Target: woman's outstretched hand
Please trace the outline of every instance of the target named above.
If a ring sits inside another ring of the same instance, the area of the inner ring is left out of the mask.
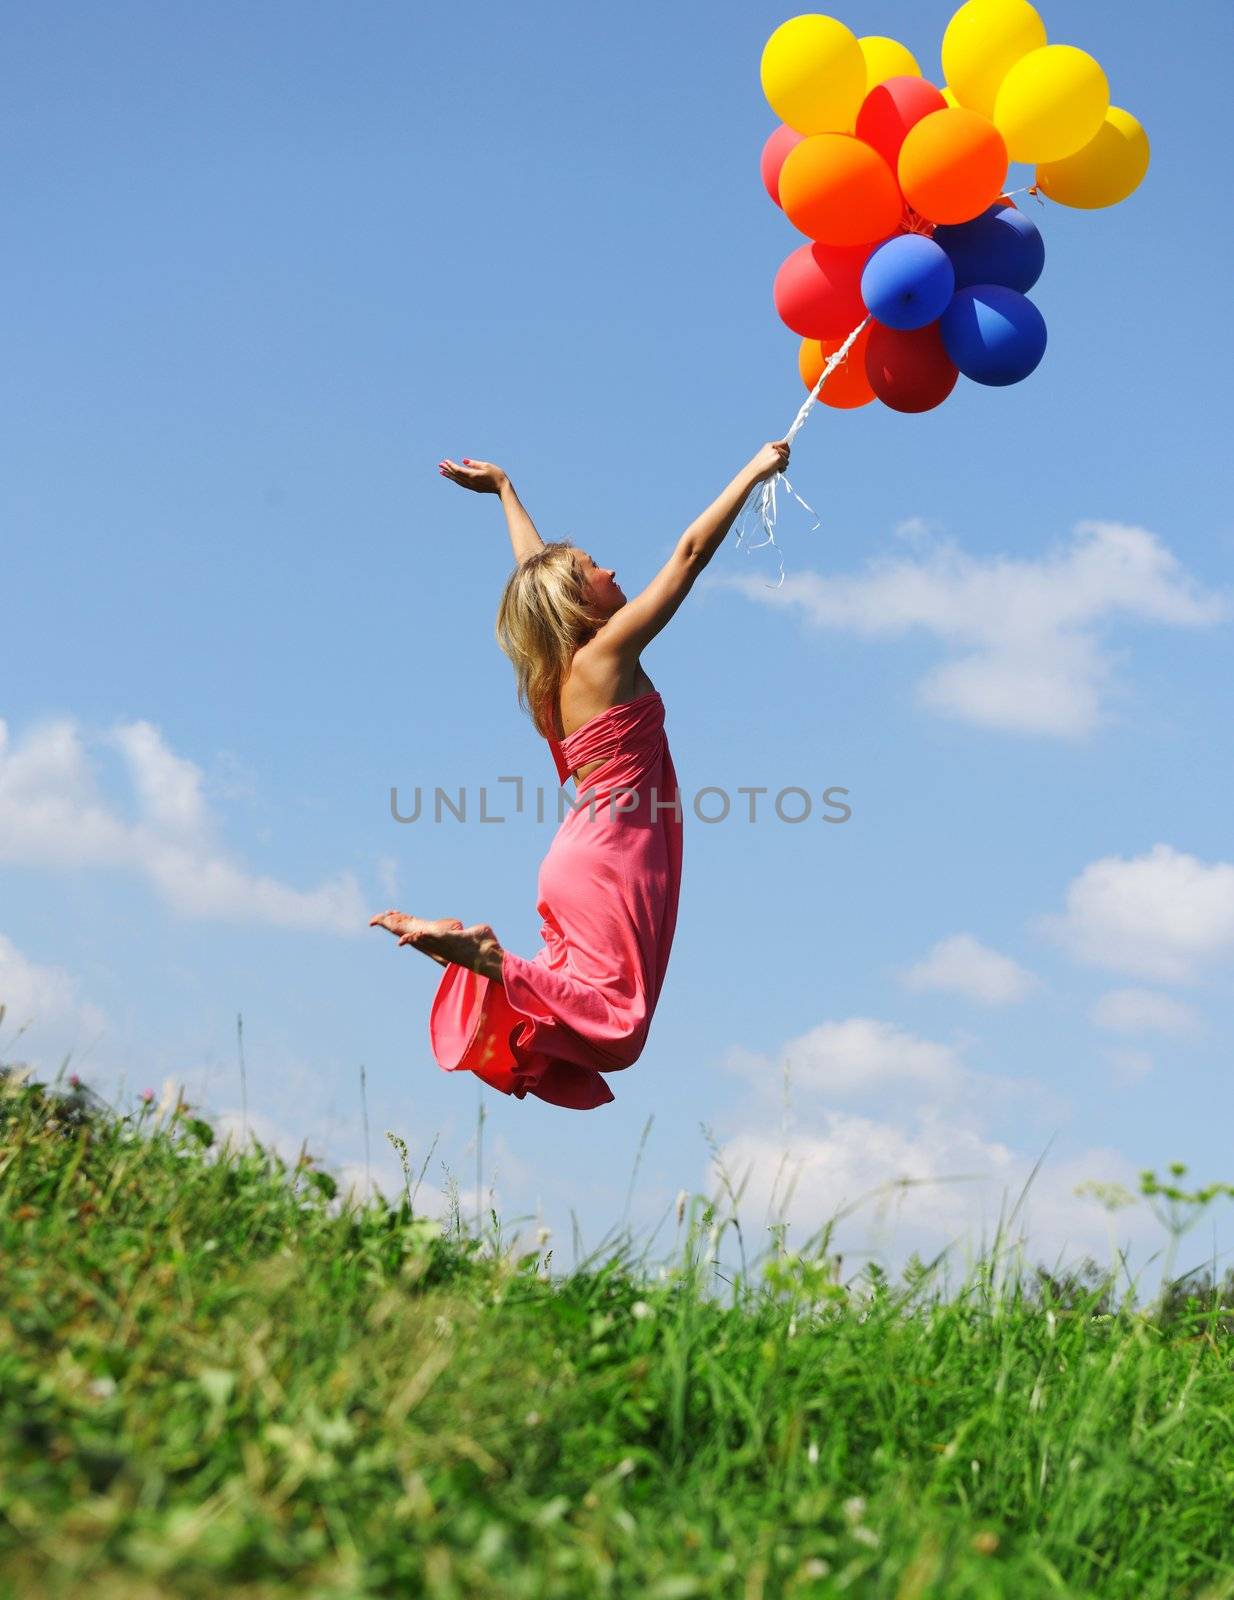
[[[751,461],[750,468],[756,481],[762,481],[787,468],[791,451],[789,443],[785,440],[767,443]]]
[[[500,493],[508,478],[504,470],[492,463],[465,458],[461,463],[445,458],[439,464],[439,472],[455,483],[479,493]]]

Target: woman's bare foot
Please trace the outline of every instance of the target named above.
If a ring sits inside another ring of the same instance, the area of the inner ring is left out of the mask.
[[[400,945],[404,942],[404,936],[412,933],[428,931],[436,932],[459,931],[463,929],[463,923],[457,919],[443,919],[432,921],[414,917],[391,910],[370,919],[370,926],[380,926],[398,937]],[[441,966],[450,965],[449,958],[422,944],[420,948]]]
[[[400,945],[410,945],[424,953],[441,965],[457,964],[490,978],[500,979],[503,951],[490,925],[480,924],[467,928],[457,919],[425,919],[390,910],[371,919],[370,926],[381,926],[396,936]]]

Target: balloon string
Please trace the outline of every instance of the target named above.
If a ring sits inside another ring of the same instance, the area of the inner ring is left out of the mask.
[[[778,471],[768,479],[755,486],[739,514],[738,548],[745,537],[746,529],[741,525],[752,505],[756,510],[758,524],[765,536],[746,547],[750,551],[770,545],[776,550],[780,568],[778,583],[767,587],[779,588],[786,578],[782,551],[776,541],[774,532],[777,515],[776,495],[778,481],[783,479],[784,487],[811,516],[817,516],[813,508],[795,491],[783,471]],[[799,409],[784,438],[790,446],[816,403],[821,388],[833,371],[846,360],[852,347],[871,319],[868,314],[827,360],[814,387]],[[816,517],[811,532],[821,525]]]
[[[1009,200],[1015,196],[1023,194],[1033,197],[1042,207],[1046,204],[1038,184],[1034,184],[1000,194],[999,199]]]

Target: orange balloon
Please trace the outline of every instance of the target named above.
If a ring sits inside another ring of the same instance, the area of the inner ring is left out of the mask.
[[[895,231],[901,218],[902,202],[895,175],[881,155],[853,135],[829,132],[808,136],[789,152],[780,171],[779,190],[782,207],[793,224],[809,237],[828,245],[849,246],[871,243]]]
[[[920,215],[937,224],[954,224],[974,219],[992,204],[1004,188],[1008,167],[1007,149],[1001,134],[988,118],[968,108],[956,107],[932,112],[911,128],[900,150],[897,175],[906,200]]]
[[[860,333],[844,361],[834,368],[819,391],[818,401],[837,409],[853,409],[871,402],[875,396],[867,375],[866,362],[866,347],[873,324],[869,323]],[[799,371],[808,390],[813,391],[827,361],[843,344],[843,338],[821,340],[803,339],[799,351]]]

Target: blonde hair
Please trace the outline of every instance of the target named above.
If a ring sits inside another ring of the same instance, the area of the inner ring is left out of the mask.
[[[497,612],[496,636],[501,647],[514,666],[520,705],[529,713],[540,735],[556,737],[554,711],[563,681],[579,646],[594,634],[599,625],[581,566],[578,548],[565,541],[549,542],[518,566],[506,583]]]

